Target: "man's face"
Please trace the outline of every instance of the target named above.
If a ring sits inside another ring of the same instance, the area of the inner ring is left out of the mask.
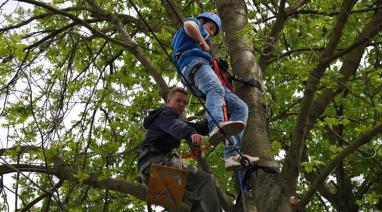
[[[208,22],[204,24],[203,25],[205,30],[208,32],[209,36],[214,36],[217,30],[216,25],[212,22]]]
[[[187,104],[188,104],[188,96],[183,93],[179,92],[175,92],[168,100],[167,105],[168,106],[175,110],[179,115],[183,113]]]

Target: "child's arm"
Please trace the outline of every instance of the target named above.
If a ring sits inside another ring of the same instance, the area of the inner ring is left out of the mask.
[[[207,44],[205,40],[201,34],[198,26],[195,22],[190,20],[191,21],[185,21],[184,24],[184,29],[187,35],[198,42],[203,51],[209,51],[210,49],[209,45]]]

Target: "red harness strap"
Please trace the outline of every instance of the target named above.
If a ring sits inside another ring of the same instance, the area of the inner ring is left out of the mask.
[[[231,92],[233,91],[233,87],[232,86],[228,81],[226,76],[223,71],[219,68],[218,64],[218,60],[217,58],[213,58],[212,61],[213,68],[215,72],[215,73],[218,77],[222,85],[228,88]],[[222,108],[224,117],[224,121],[228,121],[228,115],[225,101],[223,98],[223,104]]]
[[[217,75],[222,85],[226,87],[232,92],[233,92],[233,88],[232,84],[229,83],[227,78],[223,71],[223,70],[220,69],[218,65],[218,60],[217,58],[213,58],[211,62],[216,75]],[[202,154],[205,150],[209,148],[209,145],[205,145],[198,149],[190,152],[191,153],[184,154],[180,156],[183,159],[193,158],[193,159]],[[224,117],[224,121],[228,121],[228,115],[225,101],[223,100],[223,104],[222,108]]]
[[[218,63],[219,62],[217,58],[213,58],[212,61],[213,68],[216,74],[220,80],[222,85],[226,87],[232,92],[233,92],[233,88],[232,84],[230,84],[223,70],[220,69]]]
[[[204,145],[198,149],[194,151],[192,151],[189,153],[181,155],[180,158],[183,159],[193,158],[193,159],[197,157],[198,156],[202,155],[203,152],[209,148],[209,145]]]

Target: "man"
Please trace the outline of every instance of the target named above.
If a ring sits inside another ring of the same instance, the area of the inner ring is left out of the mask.
[[[181,163],[180,159],[174,156],[172,151],[180,145],[180,140],[184,139],[192,145],[199,146],[203,144],[203,135],[208,134],[208,127],[206,121],[198,124],[181,120],[179,116],[183,113],[188,102],[188,92],[182,88],[176,87],[170,90],[167,99],[167,105],[159,108],[150,112],[148,116],[144,118],[144,126],[147,130],[142,146],[141,154],[138,163],[140,176],[143,182],[148,185],[149,174],[151,164],[161,164],[169,166],[187,169],[188,173],[184,199],[187,206],[194,201],[200,201],[200,204],[204,211],[221,211],[220,203],[217,194],[216,185],[212,176],[207,173],[190,166],[185,165]]]
[[[225,166],[227,170],[235,170],[241,167],[240,162],[240,156],[237,151],[240,149],[243,132],[248,116],[248,107],[242,100],[222,85],[219,79],[214,72],[210,65],[212,58],[208,51],[210,50],[209,43],[211,36],[216,36],[221,29],[221,21],[219,16],[212,13],[207,12],[199,14],[196,18],[186,18],[183,25],[177,32],[173,40],[173,57],[178,67],[178,71],[181,76],[182,82],[195,94],[201,92],[206,98],[206,107],[209,112],[207,116],[210,134],[209,143],[214,146],[225,139],[224,134],[228,137],[234,136],[230,140],[225,142],[224,151]],[[224,115],[222,110],[223,100],[225,100],[230,117],[230,121],[224,121]],[[259,161],[258,157],[245,156],[252,162]]]

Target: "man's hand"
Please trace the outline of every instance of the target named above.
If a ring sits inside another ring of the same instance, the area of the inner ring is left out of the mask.
[[[194,134],[191,136],[192,142],[195,146],[196,145],[201,146],[203,144],[203,140],[204,140],[203,136],[199,134]]]

